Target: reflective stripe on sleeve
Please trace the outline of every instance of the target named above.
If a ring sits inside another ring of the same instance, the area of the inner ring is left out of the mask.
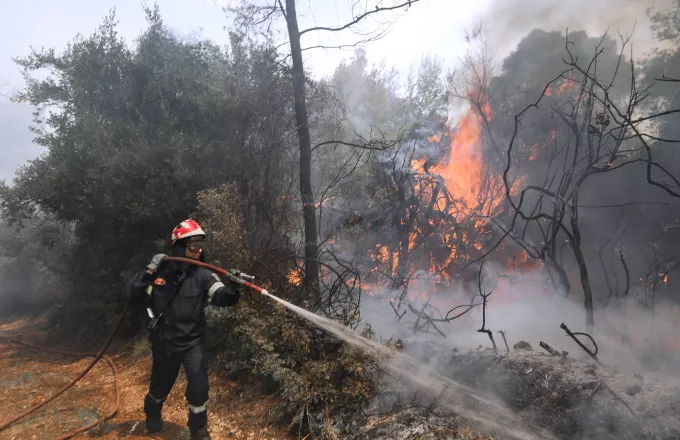
[[[221,282],[215,282],[210,288],[208,292],[208,303],[210,303],[215,292],[221,288],[225,285]]]

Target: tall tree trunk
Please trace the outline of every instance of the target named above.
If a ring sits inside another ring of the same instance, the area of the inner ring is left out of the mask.
[[[311,138],[309,129],[306,102],[305,80],[299,29],[296,14],[295,0],[286,0],[286,19],[290,42],[293,67],[294,102],[299,142],[300,158],[299,184],[303,209],[303,215],[305,234],[305,265],[304,292],[303,301],[310,299],[318,293],[319,281],[318,246],[318,238],[315,208],[311,180]]]

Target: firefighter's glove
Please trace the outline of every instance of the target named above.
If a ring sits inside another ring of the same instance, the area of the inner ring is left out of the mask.
[[[159,267],[167,256],[164,254],[158,254],[153,257],[151,261],[146,267],[146,269],[152,272],[156,272],[157,271]]]

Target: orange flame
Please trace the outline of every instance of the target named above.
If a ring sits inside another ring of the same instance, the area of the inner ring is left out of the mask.
[[[318,208],[323,205],[327,203],[327,202],[336,198],[336,196],[330,196],[332,197],[328,197],[321,201],[316,203],[315,206],[315,208]]]
[[[424,165],[428,158],[424,157],[425,158],[417,159],[413,159],[411,162],[411,169],[417,174],[425,174],[425,170]]]
[[[287,277],[288,282],[293,285],[298,286],[301,284],[303,279],[301,271],[299,268],[294,268],[288,272]]]
[[[481,141],[482,117],[476,113],[474,109],[470,108],[460,122],[451,142],[447,164],[439,164],[433,167],[432,171],[443,178],[447,188],[454,198],[462,201],[466,214],[483,207],[479,197],[484,177],[484,170],[481,152]],[[484,109],[486,117],[490,119],[491,113],[488,104]]]
[[[555,90],[549,86],[545,91],[545,96],[553,96],[554,93],[557,96],[559,96],[562,94],[575,88],[577,84],[575,80],[572,77],[568,79]]]
[[[450,141],[448,156],[436,163],[430,165],[428,156],[411,160],[410,167],[413,174],[413,193],[423,204],[446,215],[424,218],[411,210],[407,210],[400,221],[401,228],[411,224],[408,234],[408,251],[404,242],[394,248],[379,244],[368,254],[376,265],[376,273],[397,275],[400,268],[409,272],[398,274],[406,278],[419,270],[427,270],[435,278],[428,281],[410,277],[407,296],[412,300],[426,301],[439,285],[452,279],[454,264],[471,259],[475,252],[483,250],[488,225],[485,219],[498,214],[505,189],[500,173],[485,163],[482,146],[482,132],[485,121],[492,118],[491,110],[487,102],[479,112],[476,107],[470,107],[459,121],[456,129],[445,134]],[[526,252],[522,252],[512,260],[512,269],[531,271],[536,265]],[[451,216],[456,219],[456,226],[450,230],[436,231],[443,225],[450,225]],[[522,183],[523,179],[519,176],[513,180],[512,195]],[[389,277],[380,274],[380,284],[390,285]],[[415,255],[427,261],[410,262],[408,255]],[[428,142],[438,142],[442,139],[438,134],[427,138]],[[530,160],[536,160],[539,143],[532,150]],[[495,302],[507,300],[496,298]]]

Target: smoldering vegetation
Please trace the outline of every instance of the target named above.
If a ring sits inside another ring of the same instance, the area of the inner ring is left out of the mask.
[[[598,351],[595,360],[559,326],[563,324],[574,333],[583,319],[582,305],[556,296],[547,290],[548,280],[532,273],[518,277],[512,288],[502,290],[507,297],[488,306],[485,318],[477,309],[441,328],[445,334],[414,332],[418,322],[407,314],[398,323],[381,313],[384,296],[365,298],[361,310],[371,318],[372,329],[378,334],[398,341],[403,351],[424,363],[418,373],[426,384],[436,374],[454,380],[486,396],[504,409],[500,414],[475,404],[473,399],[459,400],[464,393],[457,392],[457,399],[446,395],[446,387],[418,384],[410,374],[391,374],[369,409],[368,433],[359,434],[356,438],[408,438],[416,434],[440,439],[453,434],[451,414],[463,415],[464,411],[451,411],[456,403],[498,422],[503,421],[502,413],[516,413],[522,423],[505,422],[512,427],[526,429],[523,433],[513,435],[501,426],[494,429],[481,421],[472,425],[482,431],[491,429],[503,438],[545,438],[536,427],[548,425],[555,438],[676,438],[680,430],[674,416],[680,402],[677,397],[680,360],[674,347],[677,342],[677,321],[673,313],[652,313],[629,304],[626,316],[619,310],[603,310],[598,316],[607,323],[596,331],[597,347],[583,336],[580,341],[592,352]],[[469,303],[469,296],[460,290],[443,292],[429,303],[442,310]],[[628,328],[634,336],[632,341],[623,342],[620,333],[613,328]],[[484,319],[487,328],[493,332],[495,348],[486,334],[478,332]],[[490,268],[488,285],[492,285],[491,272],[502,272],[502,268]]]
[[[355,331],[397,356],[400,351],[417,360],[421,368],[470,387],[505,407],[519,430],[524,419],[560,438],[677,438],[675,384],[679,371],[677,267],[680,162],[675,149],[680,138],[678,1],[665,3],[564,2],[553,7],[515,2],[494,5],[487,18],[460,38],[469,50],[451,71],[428,54],[405,81],[392,68],[368,65],[365,49],[359,49],[327,78],[306,80],[312,158],[309,176],[301,166],[290,59],[268,33],[262,36],[261,2],[236,11],[239,22],[226,44],[185,39],[166,29],[159,9],[147,9],[149,26],[133,45],[119,39],[112,15],[91,36],[76,38],[64,53],[33,52],[17,60],[29,77],[46,68],[52,78],[29,81],[17,100],[60,111],[37,121],[36,140],[48,152],[17,171],[13,184],[1,186],[3,243],[0,269],[3,313],[44,312],[63,326],[76,322],[97,336],[122,308],[114,294],[130,274],[167,245],[167,231],[190,213],[210,231],[209,260],[254,274],[278,296]],[[463,400],[448,406],[439,389],[407,382],[386,367],[390,365],[291,314],[265,298],[246,296],[238,309],[211,312],[211,327],[222,336],[210,343],[224,355],[216,367],[235,378],[255,378],[285,402],[279,415],[296,433],[363,438],[475,438],[465,427],[490,433],[494,413]],[[312,181],[316,246],[313,266],[304,246],[310,218],[300,195],[300,178]],[[143,315],[129,318],[124,335],[136,334]],[[510,51],[500,45],[499,36],[514,42]],[[637,33],[651,36],[638,47]],[[512,435],[497,429],[500,439]]]

